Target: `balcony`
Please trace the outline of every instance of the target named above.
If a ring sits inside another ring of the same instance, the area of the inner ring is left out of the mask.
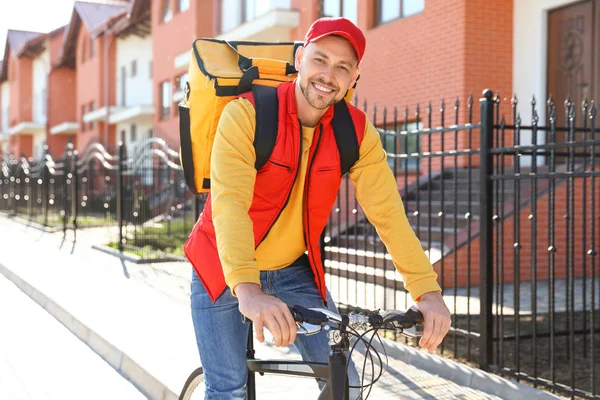
[[[218,39],[237,40],[270,41],[290,41],[290,30],[299,27],[300,21],[300,15],[299,11],[286,9],[273,9],[269,11],[237,26],[223,33],[217,37]]]
[[[115,106],[106,107],[106,106],[94,110],[86,112],[83,116],[83,122],[87,123],[92,122],[103,122],[106,118],[108,113],[110,112],[110,115],[121,112],[125,107]]]
[[[77,122],[64,122],[53,126],[50,130],[50,134],[52,135],[63,134],[73,135],[77,133],[78,131],[79,126]]]
[[[111,113],[109,117],[109,123],[113,124],[129,122],[134,122],[146,119],[146,120],[150,120],[154,114],[155,110],[153,105],[134,105],[136,106],[120,107],[117,111],[112,111],[111,107]]]
[[[13,126],[8,129],[8,135],[28,135],[45,134],[46,125],[38,122],[29,121],[25,121],[17,124]]]

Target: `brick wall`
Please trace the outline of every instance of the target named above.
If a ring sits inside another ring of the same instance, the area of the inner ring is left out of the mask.
[[[8,78],[11,83],[10,88],[9,126],[13,126],[24,121],[31,121],[33,108],[32,100],[33,80],[32,72],[33,62],[31,58],[22,57],[17,59],[11,52],[9,63]]]
[[[67,67],[51,68],[48,78],[48,123],[47,125],[49,129],[56,125],[65,122],[73,122],[77,121],[76,101],[77,89],[77,79],[76,70]],[[48,130],[47,139],[47,143],[50,154],[54,157],[62,156],[67,142],[70,138],[75,141],[75,136],[59,134],[57,135],[50,135]],[[50,55],[51,65],[53,65],[58,61],[62,48],[64,30],[50,37],[48,41],[50,50]]]
[[[183,12],[174,13],[176,0],[171,0],[171,8],[174,12],[171,20],[163,23],[162,1],[152,1],[152,23],[153,59],[152,74],[155,111],[153,122],[156,129],[155,135],[165,139],[170,146],[178,148],[179,144],[179,122],[176,102],[171,104],[171,112],[169,118],[162,120],[161,115],[162,98],[161,84],[165,81],[171,82],[171,88],[175,90],[175,79],[188,71],[188,65],[175,68],[175,58],[186,52],[191,52],[193,41],[199,37],[210,37],[214,35],[215,18],[213,1],[191,1],[189,9]]]
[[[107,143],[109,147],[115,145],[115,127],[109,125],[107,130],[104,120],[95,122],[92,127],[88,122],[82,131],[83,109],[84,104],[88,109],[90,104],[94,102],[94,109],[98,109],[107,105],[105,84],[106,80],[105,71],[107,67],[109,72],[108,91],[110,103],[114,105],[116,100],[116,62],[116,49],[114,37],[109,35],[102,35],[94,38],[94,53],[92,57],[87,57],[83,60],[82,55],[84,51],[89,52],[89,35],[84,24],[81,24],[77,39],[76,50],[76,110],[77,120],[80,125],[80,130],[77,135],[75,148],[80,152],[88,146],[92,141],[99,141]],[[108,44],[108,55],[104,47]],[[108,63],[104,63],[107,56],[108,56]]]
[[[22,156],[29,158],[33,156],[33,135],[17,135],[10,137],[9,146],[9,152],[19,158]]]

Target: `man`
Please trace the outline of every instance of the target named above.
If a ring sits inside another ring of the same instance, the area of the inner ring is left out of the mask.
[[[315,22],[306,34],[304,45],[295,54],[296,81],[278,86],[279,120],[277,141],[268,163],[257,174],[253,141],[256,123],[253,97],[249,94],[231,102],[223,110],[213,147],[211,165],[211,196],[186,245],[186,254],[194,266],[191,300],[192,313],[209,399],[244,399],[246,378],[245,354],[248,326],[241,321],[242,314],[254,322],[258,341],[264,342],[264,325],[269,329],[277,346],[296,344],[304,360],[326,362],[329,350],[327,335],[296,336],[296,325],[287,306],[297,304],[307,307],[335,307],[326,288],[318,240],[327,220],[341,182],[340,158],[331,125],[336,103],[341,102],[358,77],[366,42],[360,29],[345,18],[324,18]],[[348,105],[359,148],[359,158],[349,171],[358,200],[389,250],[395,265],[404,278],[405,285],[425,317],[424,332],[419,345],[433,352],[450,329],[450,314],[442,298],[436,275],[409,223],[377,131],[360,110]],[[351,383],[357,380],[356,370],[350,370]]]

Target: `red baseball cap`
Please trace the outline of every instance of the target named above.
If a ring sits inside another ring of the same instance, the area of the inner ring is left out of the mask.
[[[362,31],[354,23],[347,19],[342,17],[323,17],[314,22],[307,32],[304,41],[304,45],[306,46],[310,43],[318,40],[330,35],[338,35],[349,41],[356,53],[359,64],[363,56],[366,45],[366,40]]]

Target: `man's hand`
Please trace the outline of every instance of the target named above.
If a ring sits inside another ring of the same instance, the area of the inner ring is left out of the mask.
[[[240,283],[235,288],[235,292],[239,302],[239,309],[242,314],[251,320],[255,323],[257,337],[260,343],[264,342],[264,326],[265,324],[273,336],[277,347],[283,347],[293,343],[296,339],[297,327],[292,315],[287,305],[283,302],[275,297],[267,295],[263,292],[259,286],[253,283]]]
[[[434,352],[439,344],[440,344],[450,329],[451,323],[450,313],[446,305],[440,292],[430,292],[421,296],[418,306],[419,311],[423,314],[424,320],[424,327],[423,334],[419,342],[419,345],[430,352]]]

